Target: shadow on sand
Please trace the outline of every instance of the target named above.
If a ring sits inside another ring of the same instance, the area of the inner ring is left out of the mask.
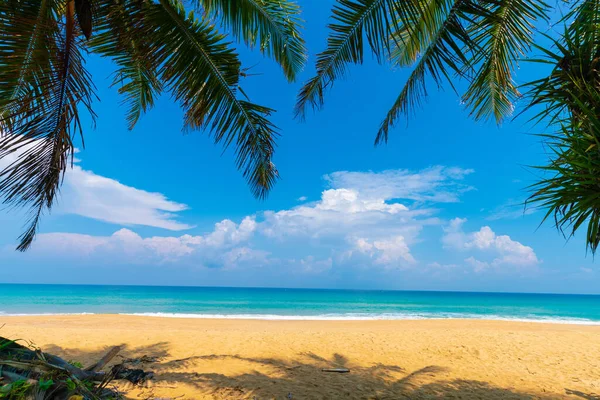
[[[206,398],[219,399],[249,399],[253,400],[274,399],[288,400],[329,399],[476,399],[512,399],[516,400],[533,399],[551,400],[558,399],[577,399],[600,400],[600,395],[565,388],[564,394],[527,393],[512,389],[496,387],[485,382],[470,380],[450,379],[445,368],[433,365],[413,371],[406,370],[400,365],[374,364],[368,367],[356,365],[343,355],[334,354],[328,358],[312,353],[300,353],[294,359],[254,358],[226,354],[193,356],[181,359],[174,359],[169,355],[167,343],[157,343],[153,345],[133,348],[122,345],[121,357],[136,359],[146,356],[156,361],[148,363],[140,363],[139,367],[156,372],[151,388],[137,392],[132,398],[173,400],[161,392],[161,388],[188,387]],[[88,352],[51,345],[45,347],[44,351],[59,355],[67,359],[87,362],[100,358],[107,349]],[[206,362],[214,365],[220,361],[232,361],[246,365],[251,372],[239,374],[196,372],[207,370]],[[324,373],[321,368],[349,368],[351,373]],[[195,395],[186,395],[179,399],[195,399]],[[134,388],[120,385],[121,389],[126,391]]]

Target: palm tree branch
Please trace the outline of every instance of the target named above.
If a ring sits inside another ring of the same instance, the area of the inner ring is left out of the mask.
[[[368,44],[377,58],[381,60],[383,54],[389,52],[388,39],[392,25],[397,24],[397,19],[407,19],[408,17],[402,11],[411,10],[413,6],[413,0],[399,2],[392,0],[339,0],[333,9],[333,17],[337,23],[330,24],[329,28],[332,33],[328,39],[326,50],[317,55],[316,70],[316,75],[307,81],[299,92],[295,109],[296,117],[304,118],[307,106],[311,105],[314,110],[323,106],[323,92],[332,85],[333,81],[344,76],[347,70],[347,63],[363,63],[363,35],[366,35]]]
[[[78,30],[74,21],[74,1],[70,0],[66,6],[64,22],[53,38],[53,42],[46,44],[50,49],[54,49],[52,58],[48,64],[53,68],[46,72],[48,76],[38,96],[31,102],[25,105],[30,108],[20,107],[12,117],[14,121],[0,142],[0,159],[11,156],[15,159],[0,172],[0,194],[5,204],[14,206],[23,205],[30,205],[30,216],[28,226],[20,238],[20,243],[17,249],[23,251],[29,248],[36,234],[41,214],[52,207],[56,199],[62,176],[68,165],[68,157],[73,154],[73,132],[81,130],[79,123],[78,108],[80,104],[90,110],[93,88],[89,75],[83,66],[83,59],[79,50]]]
[[[283,68],[286,78],[290,81],[294,81],[297,75],[302,69],[307,58],[305,44],[300,32],[302,21],[300,17],[300,8],[295,2],[287,0],[240,0],[233,2],[226,0],[196,0],[198,8],[203,8],[210,14],[221,19],[224,26],[230,28],[234,37],[243,39],[251,48],[260,42],[260,50],[268,56],[272,56]]]
[[[497,123],[501,122],[504,118],[512,113],[515,101],[520,95],[513,80],[512,72],[516,67],[517,61],[529,48],[533,40],[534,24],[538,19],[547,20],[548,5],[542,0],[509,0],[499,2],[495,0],[481,0],[481,4],[489,12],[473,23],[471,34],[476,45],[482,50],[477,53],[473,63],[480,65],[469,87],[463,97],[463,101],[471,110],[471,114],[476,120],[494,117]]]
[[[158,78],[147,37],[143,33],[144,16],[143,5],[137,2],[115,2],[111,0],[99,0],[97,6],[102,17],[98,19],[95,28],[97,32],[88,43],[90,50],[105,57],[111,58],[118,67],[114,74],[113,86],[119,85],[119,93],[125,97],[124,102],[128,108],[126,117],[128,122],[129,129],[133,129],[142,114],[154,105],[154,98],[160,94],[162,86]]]
[[[148,29],[145,33],[153,39],[155,57],[160,67],[159,75],[172,92],[175,98],[181,103],[185,113],[185,127],[189,129],[208,128],[213,135],[216,143],[223,142],[226,149],[234,142],[236,146],[236,164],[250,184],[254,194],[258,197],[264,197],[277,178],[277,171],[272,162],[275,138],[278,134],[275,128],[266,118],[273,110],[237,98],[240,64],[237,54],[223,41],[224,37],[205,21],[196,19],[193,14],[187,16],[182,6],[169,0],[161,0],[159,4],[149,6],[146,18]]]
[[[471,40],[469,34],[461,22],[461,18],[465,12],[471,11],[470,0],[455,0],[448,11],[444,21],[438,26],[435,32],[428,34],[431,38],[425,51],[420,57],[403,88],[381,124],[375,140],[376,145],[387,142],[389,131],[395,124],[402,113],[408,117],[409,113],[422,104],[423,98],[427,96],[425,80],[428,72],[436,84],[440,87],[443,77],[453,87],[448,69],[461,76],[465,67],[469,62],[467,55],[463,53],[463,47],[468,49]]]

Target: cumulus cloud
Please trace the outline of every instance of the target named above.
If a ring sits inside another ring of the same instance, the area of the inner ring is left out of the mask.
[[[156,227],[176,231],[189,229],[193,226],[176,221],[176,213],[189,209],[186,205],[169,200],[163,194],[146,191],[122,184],[116,180],[99,175],[76,164],[66,172],[58,203],[53,210],[56,213],[73,214],[124,226],[138,225]],[[31,147],[35,146],[35,142],[11,154],[0,159],[0,171],[5,170]]]
[[[445,232],[442,240],[445,247],[462,251],[478,251],[483,254],[493,254],[494,259],[490,262],[478,260],[472,256],[466,259],[465,262],[472,266],[476,272],[482,271],[492,266],[510,265],[521,266],[530,266],[538,264],[539,261],[533,249],[518,242],[513,240],[508,235],[498,235],[488,226],[481,227],[479,231],[466,233],[462,228],[467,219],[455,218],[448,225],[444,230]]]
[[[247,260],[249,256],[256,256],[260,254],[248,248],[234,249],[239,243],[247,242],[256,229],[256,222],[252,217],[247,217],[238,224],[227,219],[216,224],[213,231],[205,235],[159,236],[143,238],[138,234],[126,228],[121,229],[109,236],[94,236],[82,234],[64,233],[54,233],[40,234],[32,250],[33,253],[55,253],[78,256],[127,257],[128,262],[159,262],[174,261],[201,253],[201,259],[208,255],[220,254],[225,265],[231,266],[236,261]]]
[[[409,268],[419,263],[410,248],[421,240],[419,236],[424,227],[443,223],[436,216],[435,204],[458,201],[459,194],[470,188],[461,182],[472,171],[456,168],[434,167],[419,171],[398,170],[380,172],[337,172],[324,177],[329,186],[323,191],[319,200],[278,211],[267,211],[246,217],[238,223],[227,219],[217,223],[212,231],[201,235],[157,236],[144,238],[129,229],[122,229],[109,236],[96,236],[61,233],[41,234],[33,250],[40,252],[77,251],[83,256],[121,257],[144,263],[184,262],[232,268],[251,259],[259,263],[276,262],[297,267],[306,272],[324,271],[341,266],[368,268],[397,269]],[[88,193],[96,193],[103,188],[107,191],[102,197],[114,197],[116,202],[128,202],[125,198],[118,198],[118,193],[127,194],[137,199],[136,204],[147,205],[146,210],[168,209],[172,213],[184,207],[170,202],[160,195],[148,200],[149,193],[122,186],[117,182],[94,175],[78,167],[67,187],[83,182],[79,188],[71,188],[72,192],[80,190],[77,204]],[[113,213],[115,223],[136,224],[133,201],[127,209],[122,206],[123,215]],[[85,206],[87,215],[107,219],[105,205],[93,205],[93,199],[89,199],[92,203]],[[143,220],[154,219],[157,224],[174,229],[178,227],[169,214],[164,217],[145,215]],[[286,247],[290,249],[287,253],[279,248]]]
[[[481,272],[489,268],[489,263],[478,260],[472,256],[465,259],[465,262],[472,267],[475,272]]]
[[[368,239],[361,238],[356,241],[356,247],[360,252],[368,255],[373,259],[376,264],[389,265],[397,264],[398,265],[407,263],[414,264],[416,259],[411,255],[410,250],[403,236],[397,236],[384,240],[376,240],[370,243]]]
[[[436,211],[429,204],[457,201],[460,194],[470,188],[461,182],[473,171],[458,168],[434,167],[419,171],[398,170],[379,172],[335,172],[324,177],[330,187],[322,192],[320,200],[286,210],[265,212],[263,221],[259,223],[259,230],[263,235],[281,241],[297,238],[309,238],[332,246],[347,259],[357,260],[353,256],[361,254],[371,260],[371,264],[389,267],[404,267],[416,262],[409,248],[416,240],[424,226],[442,223],[434,215]]]

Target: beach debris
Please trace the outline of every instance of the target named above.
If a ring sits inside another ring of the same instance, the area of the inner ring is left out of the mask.
[[[143,383],[154,377],[153,373],[138,369],[127,368],[125,361],[115,365],[107,371],[102,371],[121,350],[119,346],[111,348],[100,360],[86,368],[80,368],[82,364],[75,362],[69,362],[57,356],[44,352],[31,344],[27,346],[22,345],[13,340],[0,337],[0,399],[71,400],[89,400],[122,399],[121,394],[115,388],[108,388],[109,383],[116,379],[122,379],[136,385]]]
[[[123,363],[133,365],[135,365],[147,363],[154,363],[159,361],[160,359],[159,357],[144,355],[142,357],[136,358],[127,358],[123,360]],[[181,360],[174,360],[177,361],[183,361]]]
[[[342,373],[349,373],[350,371],[349,369],[343,368],[326,368],[321,370],[323,371],[321,372],[325,372]]]
[[[108,351],[99,361],[85,368],[86,371],[99,371],[106,365],[121,351],[121,347],[119,346],[115,346]]]

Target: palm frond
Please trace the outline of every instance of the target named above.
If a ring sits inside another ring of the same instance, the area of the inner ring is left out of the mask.
[[[551,153],[548,165],[536,167],[545,174],[550,174],[549,178],[544,178],[530,187],[532,193],[528,200],[528,204],[534,204],[539,207],[548,209],[542,222],[553,216],[555,227],[568,237],[572,236],[586,223],[587,229],[585,239],[587,247],[594,255],[600,243],[600,235],[599,230],[600,216],[600,121],[596,118],[595,113],[590,113],[589,118],[586,123],[579,126],[564,123],[559,132],[545,136]],[[582,105],[586,113],[592,110]],[[600,96],[594,95],[600,102]]]
[[[92,34],[94,14],[94,7],[95,3],[90,0],[75,0],[75,11],[81,32],[85,35],[85,37],[89,40]]]
[[[162,85],[157,75],[158,63],[152,51],[152,45],[144,33],[147,28],[145,26],[144,3],[132,1],[97,0],[97,7],[102,18],[98,18],[95,28],[97,32],[88,44],[91,51],[113,60],[118,69],[114,72],[113,86],[118,86],[118,92],[124,96],[124,103],[127,108],[126,118],[128,123],[129,129],[133,129],[142,114],[153,107],[156,98],[162,90]]]
[[[456,8],[458,1],[452,0],[429,0],[417,4],[419,8],[417,14],[413,15],[413,19],[398,24],[398,29],[392,30],[390,37],[391,51],[390,58],[393,65],[397,65],[403,67],[410,66],[417,61],[435,39],[440,31],[448,19],[453,14],[452,10]]]
[[[8,129],[0,140],[0,159],[12,155],[17,155],[16,160],[0,172],[0,192],[3,196],[3,203],[15,206],[30,206],[30,215],[27,228],[20,238],[20,243],[17,249],[23,251],[30,246],[36,234],[40,218],[44,211],[49,210],[55,201],[62,175],[67,167],[69,155],[73,154],[73,137],[76,132],[81,133],[78,107],[83,106],[90,110],[94,87],[84,66],[84,60],[80,50],[79,29],[75,21],[75,2],[71,0],[66,3],[65,17],[61,20],[49,18],[45,23],[51,26],[42,29],[53,34],[42,44],[49,49],[49,62],[42,74],[43,79],[31,81],[25,80],[20,89],[21,97],[30,101],[7,108],[9,113],[2,115],[3,125]],[[32,88],[33,83],[44,85],[42,87]],[[30,80],[32,75],[22,74]]]
[[[547,19],[548,6],[543,0],[480,0],[481,6],[487,10],[487,14],[478,19],[472,26],[470,34],[474,42],[481,50],[476,53],[473,64],[480,65],[463,98],[466,106],[471,109],[471,114],[476,120],[494,118],[498,124],[514,110],[514,102],[521,96],[513,80],[513,72],[516,67],[517,62],[529,48],[533,40],[534,24],[538,19]]]
[[[238,98],[238,84],[240,73],[240,62],[236,53],[216,30],[204,20],[197,19],[191,12],[188,16],[181,3],[170,0],[162,0],[157,4],[148,4],[145,16],[148,28],[145,33],[153,44],[153,51],[160,66],[159,76],[181,104],[185,113],[185,126],[190,129],[207,128],[212,132],[216,143],[222,143],[226,148],[232,144],[236,147],[236,162],[257,197],[265,197],[277,178],[277,171],[272,161],[275,142],[278,132],[274,126],[267,118],[274,110]]]
[[[25,0],[21,1],[8,1],[0,3],[0,27],[2,34],[0,38],[0,91],[0,111],[2,124],[9,124],[14,117],[10,114],[19,114],[18,110],[22,108],[26,109],[35,98],[39,96],[48,79],[47,72],[51,69],[50,62],[53,49],[51,44],[58,27],[55,21],[57,13],[50,0]]]
[[[316,68],[316,75],[305,83],[298,95],[295,110],[296,117],[304,118],[308,105],[315,109],[322,107],[324,99],[324,92],[337,79],[343,78],[347,71],[347,64],[359,64],[363,62],[365,43],[365,38],[372,52],[380,61],[389,55],[390,47],[389,38],[392,30],[405,20],[413,19],[418,12],[417,1],[411,0],[402,1],[390,0],[339,0],[332,10],[334,22],[328,26],[331,32],[327,40],[326,50],[317,55]]]
[[[195,0],[198,7],[208,11],[208,13],[221,20],[236,38],[243,39],[249,46],[253,47],[259,44],[261,51],[269,57],[273,57],[282,67],[286,78],[290,81],[294,81],[299,73],[303,68],[307,57],[305,44],[300,32],[302,21],[300,17],[300,8],[295,2],[287,0]]]
[[[532,193],[528,202],[548,209],[543,221],[553,216],[555,226],[566,236],[573,236],[579,228],[587,224],[586,246],[594,255],[600,243],[600,121],[597,108],[600,103],[600,44],[595,39],[596,34],[589,31],[591,26],[580,18],[575,18],[581,22],[571,24],[566,28],[562,38],[553,42],[552,48],[543,50],[544,58],[536,60],[556,65],[547,78],[536,80],[528,84],[530,101],[526,109],[541,108],[541,111],[534,115],[534,119],[545,124],[548,129],[557,129],[552,133],[543,135],[550,150],[549,164],[537,168],[547,176],[531,187]]]
[[[597,43],[600,39],[600,0],[584,0],[582,1],[574,2],[571,10],[567,13],[563,19],[571,32],[577,32],[581,35],[586,37],[584,39],[586,42]]]
[[[430,76],[439,88],[445,80],[453,87],[451,73],[461,77],[465,69],[470,66],[469,58],[472,46],[471,40],[465,25],[480,10],[469,0],[433,0],[428,4],[436,6],[425,10],[418,20],[414,21],[414,27],[403,26],[401,30],[393,34],[401,36],[392,50],[392,62],[401,66],[411,65],[416,59],[418,61],[393,105],[382,122],[376,137],[375,144],[380,144],[388,140],[389,131],[395,124],[401,115],[409,116],[416,108],[420,107],[427,94],[426,77]],[[428,15],[432,13],[436,15],[431,19]]]

